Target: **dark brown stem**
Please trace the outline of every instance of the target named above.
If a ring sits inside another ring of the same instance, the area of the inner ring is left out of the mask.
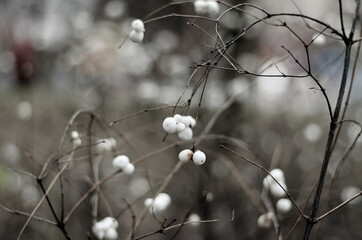
[[[305,240],[309,239],[310,234],[313,227],[317,222],[315,218],[317,213],[323,188],[324,183],[332,150],[336,129],[338,125],[338,121],[343,99],[347,81],[349,67],[351,56],[351,51],[353,43],[354,28],[358,18],[358,14],[360,5],[360,0],[357,1],[355,16],[353,22],[351,31],[348,39],[343,37],[346,47],[345,52],[345,56],[343,72],[337,101],[336,106],[330,126],[324,157],[321,169],[316,192],[314,196],[311,215],[307,220],[307,222],[304,234],[304,238]]]
[[[63,222],[59,220],[59,219],[51,202],[46,192],[46,188],[45,190],[44,186],[42,182],[42,179],[38,178],[37,181],[42,191],[45,196],[47,202],[56,221],[57,225],[57,226],[62,232],[66,239],[70,240],[72,239],[67,231]]]
[[[311,231],[316,222],[314,220],[315,216],[316,216],[319,205],[325,178],[327,171],[332,150],[333,142],[337,126],[338,119],[342,103],[345,88],[347,80],[349,66],[350,60],[351,44],[347,44],[345,52],[345,57],[344,68],[341,83],[339,94],[336,106],[330,126],[326,147],[323,161],[318,182],[316,193],[315,193],[312,207],[312,211],[309,219],[307,223],[304,235],[304,239],[308,239]]]

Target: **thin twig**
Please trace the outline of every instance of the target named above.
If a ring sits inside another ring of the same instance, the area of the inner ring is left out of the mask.
[[[22,211],[11,209],[8,208],[2,205],[0,205],[0,209],[1,208],[7,212],[11,214],[13,214],[21,216],[25,216],[29,217],[30,215],[31,214]],[[49,223],[47,224],[57,225],[57,223],[53,221],[37,216],[33,215],[33,218],[42,222]]]
[[[117,120],[112,121],[109,125],[110,126],[112,126],[117,123],[133,117],[143,113],[154,111],[162,110],[165,109],[178,107],[186,105],[184,104],[179,104],[177,105],[165,106],[152,108],[144,109],[134,113],[128,115]]]
[[[326,217],[331,214],[338,210],[344,206],[358,197],[362,195],[362,191],[360,191],[360,192],[354,195],[354,196],[340,204],[326,213],[322,215],[319,217],[315,218],[315,222],[318,222]]]

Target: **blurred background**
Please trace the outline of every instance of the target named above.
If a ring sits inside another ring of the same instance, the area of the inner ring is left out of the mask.
[[[132,161],[167,146],[176,145],[139,163],[134,174],[130,176],[118,175],[101,187],[97,220],[112,215],[119,221],[118,239],[125,239],[132,227],[132,215],[122,198],[127,200],[137,217],[144,207],[143,202],[146,197],[152,197],[164,179],[178,161],[177,155],[183,148],[192,148],[192,141],[179,142],[177,136],[169,135],[163,143],[162,120],[172,114],[172,109],[164,107],[187,101],[206,70],[201,67],[185,87],[196,66],[209,60],[215,45],[210,36],[216,37],[215,23],[197,18],[169,17],[145,23],[145,39],[140,45],[127,40],[133,19],[142,19],[155,10],[172,2],[164,0],[131,1],[113,0],[77,0],[71,1],[49,0],[2,0],[0,4],[0,193],[1,210],[0,219],[0,239],[15,239],[27,218],[11,213],[11,209],[30,213],[43,196],[35,178],[26,173],[38,176],[44,164],[57,153],[65,129],[73,113],[80,109],[91,110],[99,115],[92,125],[91,137],[87,134],[90,118],[85,114],[76,119],[70,128],[79,132],[84,145],[90,141],[113,137],[117,143],[111,152],[102,154],[93,153],[93,161],[101,161],[99,173],[101,179],[114,171],[111,163],[115,154],[126,154]],[[302,209],[318,177],[329,127],[329,117],[326,102],[312,78],[284,77],[261,77],[255,75],[304,75],[303,71],[281,46],[285,46],[305,65],[306,57],[303,44],[286,28],[260,23],[249,30],[229,48],[229,54],[244,69],[254,74],[244,75],[221,67],[232,67],[223,59],[209,74],[200,109],[201,86],[192,98],[190,108],[177,108],[176,113],[181,112],[198,118],[194,136],[198,136],[210,120],[228,99],[238,93],[236,100],[217,120],[210,132],[198,147],[206,153],[208,161],[202,166],[187,164],[179,171],[166,189],[172,200],[168,209],[156,216],[157,220],[149,214],[135,235],[139,236],[157,230],[165,217],[169,222],[176,218],[179,224],[189,210],[203,219],[218,219],[224,222],[185,225],[175,239],[276,239],[274,227],[262,228],[257,226],[257,218],[266,211],[260,198],[265,172],[218,147],[223,143],[268,169],[279,168],[284,171],[287,185],[291,195]],[[309,47],[312,72],[327,91],[333,110],[336,101],[344,58],[344,43],[327,30],[317,38],[323,27],[301,18],[279,17],[270,22],[286,21]],[[345,123],[342,129],[331,159],[319,213],[323,213],[361,189],[361,144],[360,140],[342,166],[331,198],[328,193],[332,178],[341,159],[360,131],[357,125]],[[300,13],[319,19],[337,30],[341,30],[337,1],[280,0],[276,1],[256,0],[250,2],[271,13],[287,12]],[[361,239],[361,201],[355,201],[326,219],[314,234],[315,239]],[[75,160],[63,175],[66,213],[91,186],[89,179],[92,175],[89,162],[88,147],[82,147],[74,152]],[[252,7],[243,7],[243,11],[231,10],[220,19],[220,33],[224,42],[229,41],[263,14]],[[92,205],[89,197],[73,215],[67,227],[73,239],[96,239],[92,232]],[[65,239],[59,229],[44,222],[32,219],[21,239]],[[355,80],[345,119],[362,120],[360,66],[358,61]],[[195,15],[194,4],[190,1],[181,4],[171,5],[146,19],[173,13]],[[279,217],[282,235],[286,236],[298,217],[298,212],[294,209]],[[344,0],[343,9],[346,32],[350,30],[356,1]],[[59,182],[49,194],[58,214],[61,210]],[[59,169],[51,160],[44,183],[47,187]],[[44,202],[35,215],[54,221],[48,205]],[[256,206],[245,192],[240,181],[247,185],[258,199],[261,209]],[[160,107],[160,109],[140,113],[109,127],[108,123],[139,111]],[[63,158],[73,148],[68,134],[61,150]],[[226,1],[215,15],[202,15],[214,19],[227,9],[227,4],[234,5],[240,1]],[[303,220],[291,235],[291,239],[299,239],[304,230]],[[165,234],[155,234],[147,239],[167,239],[175,233],[174,229]],[[352,64],[356,53],[355,47],[352,52]],[[233,210],[236,218],[230,222]]]

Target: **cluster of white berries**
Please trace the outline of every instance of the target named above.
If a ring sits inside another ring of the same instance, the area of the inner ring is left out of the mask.
[[[219,4],[215,1],[217,0],[195,0],[194,4],[195,12],[199,14],[206,14],[213,15],[218,13],[219,11]]]
[[[263,185],[265,189],[269,190],[272,196],[278,199],[276,203],[276,210],[278,213],[285,214],[289,212],[292,208],[293,207],[292,202],[287,198],[282,198],[286,196],[285,190],[284,192],[283,187],[286,191],[287,190],[287,186],[286,184],[284,172],[280,169],[274,169],[270,171],[270,175],[269,175],[263,179]],[[272,224],[272,219],[273,215],[272,211],[262,215],[258,218],[257,223],[259,227],[261,227],[266,228],[271,226]],[[271,177],[272,175],[275,179],[275,180]],[[282,186],[283,188],[280,187]]]
[[[72,131],[71,134],[71,141],[73,144],[74,148],[81,146],[82,142],[82,141],[78,132],[76,131]]]
[[[188,149],[184,149],[179,153],[178,157],[181,162],[187,162],[191,160],[192,160],[195,165],[200,165],[204,164],[206,160],[206,156],[205,153],[199,150],[196,150],[194,153],[192,150]]]
[[[131,162],[130,164],[129,158],[125,155],[118,155],[113,159],[112,164],[117,170],[122,170],[122,173],[129,175],[133,173],[135,169],[134,165]]]
[[[129,35],[129,37],[133,42],[138,43],[142,42],[144,38],[144,34],[145,30],[143,21],[139,19],[137,19],[133,21],[131,27],[132,25],[132,30]]]
[[[174,117],[167,117],[163,122],[163,127],[164,131],[171,134],[177,132],[180,139],[185,140],[191,140],[193,136],[193,132],[192,129],[196,124],[196,120],[191,116],[182,116],[178,114],[175,114]]]
[[[166,193],[161,193],[157,195],[155,199],[150,198],[146,198],[144,202],[144,205],[149,208],[150,213],[155,212],[153,213],[157,213],[162,212],[168,208],[171,203],[171,197]]]
[[[99,139],[99,142],[95,147],[96,152],[100,154],[101,153],[108,152],[112,151],[112,150],[116,145],[116,141],[113,137],[109,138]]]
[[[93,224],[92,230],[94,235],[100,240],[115,240],[118,238],[118,234],[116,230],[118,227],[118,223],[116,219],[112,217],[107,217],[102,220]]]

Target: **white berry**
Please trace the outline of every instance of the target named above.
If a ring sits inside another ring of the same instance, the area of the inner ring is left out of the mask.
[[[194,152],[192,159],[194,163],[194,164],[199,165],[200,165],[204,164],[206,160],[206,156],[202,151],[198,150]]]
[[[190,127],[186,127],[185,130],[179,133],[178,132],[178,137],[182,140],[191,140],[193,136],[193,132],[191,128]]]
[[[171,197],[166,193],[160,193],[155,199],[153,203],[154,211],[163,211],[170,205],[171,201]]]
[[[182,122],[182,118],[184,118],[179,114],[175,114],[174,116],[174,120],[175,119],[177,123],[181,123]]]
[[[266,213],[260,216],[259,217],[257,220],[257,225],[262,228],[267,228],[271,226],[272,224],[272,219],[273,213],[269,212],[267,213]]]
[[[281,181],[279,181],[279,184],[275,182],[269,185],[270,191],[273,196],[277,198],[284,197],[286,194],[284,190],[283,189],[287,190],[287,186],[286,186],[285,182]],[[280,185],[283,187],[283,188],[280,187]]]
[[[171,197],[166,193],[161,193],[157,195],[155,199],[151,202],[152,199],[150,200],[145,201],[145,205],[148,204],[150,204],[147,206],[150,206],[150,210],[149,208],[150,213],[154,212],[155,213],[161,212],[167,209],[168,207],[171,203]]]
[[[119,155],[113,159],[112,164],[116,169],[124,169],[129,163],[130,162],[128,157],[125,155]]]
[[[196,0],[194,3],[195,12],[199,14],[208,14],[213,15],[217,13],[218,13],[219,9],[219,4],[214,0]]]
[[[137,32],[144,32],[145,30],[143,21],[139,19],[137,19],[133,21],[132,24],[132,30],[136,31]]]
[[[187,221],[191,222],[190,224],[193,226],[199,226],[200,224],[201,219],[199,215],[195,213],[194,213],[190,215]]]
[[[74,147],[78,147],[81,146],[82,142],[83,141],[79,138],[76,138],[72,140],[73,144]]]
[[[144,32],[138,32],[134,30],[133,29],[129,35],[129,37],[133,42],[138,43],[142,42],[144,38]]]
[[[116,219],[112,217],[108,217],[104,218],[101,222],[105,225],[106,228],[116,228],[118,227],[118,223]]]
[[[72,139],[76,139],[80,137],[78,132],[76,131],[72,131],[71,133],[71,137]]]
[[[134,172],[135,168],[133,164],[132,163],[128,163],[125,167],[124,169],[123,167],[123,172],[128,175],[132,174]]]
[[[151,198],[146,198],[144,202],[144,206],[147,207],[151,206],[153,202],[153,199]]]
[[[178,157],[181,162],[187,162],[192,159],[193,153],[190,149],[184,149],[186,150],[182,150],[179,154]]]
[[[170,133],[175,133],[177,130],[177,125],[176,120],[172,117],[168,117],[164,120],[163,124],[163,128],[165,132]]]
[[[269,186],[277,182],[270,176],[271,174],[276,180],[276,181],[281,182],[285,182],[285,178],[284,174],[282,170],[277,168],[277,169],[270,170],[270,175],[268,175],[268,176],[264,178],[263,183],[264,187],[267,189],[269,189]]]
[[[194,127],[196,124],[196,120],[191,116],[182,116],[182,123],[184,123],[186,127]]]
[[[112,147],[115,147],[116,145],[116,140],[112,137],[108,138],[104,140]]]
[[[277,168],[272,170],[271,169],[270,174],[278,181],[285,181],[285,179],[284,172],[280,169]]]
[[[105,239],[108,240],[117,240],[118,236],[118,235],[117,231],[113,228],[109,228],[106,232],[105,235]]]
[[[322,34],[317,33],[313,35],[312,38],[313,40],[314,38],[314,42],[312,43],[315,43],[317,45],[321,45],[325,44],[326,40],[326,37]]]
[[[179,133],[183,132],[186,128],[186,126],[184,124],[180,122],[181,123],[177,123],[176,130],[178,133]]]
[[[202,14],[206,13],[207,3],[203,1],[196,0],[194,3],[195,12],[199,14]]]
[[[352,186],[346,186],[342,191],[340,195],[340,197],[342,201],[346,201],[353,197],[353,196],[357,194],[361,191],[358,187]],[[362,201],[361,198],[356,198],[350,202],[348,203],[351,204],[357,204],[361,202]]]
[[[282,198],[277,201],[276,205],[278,212],[282,213],[284,214],[289,212],[292,208],[292,201],[291,203],[290,199]]]
[[[212,1],[208,2],[209,6],[208,4],[208,8],[207,10],[208,14],[213,15],[217,14],[219,11],[219,5],[218,3],[214,1]]]

